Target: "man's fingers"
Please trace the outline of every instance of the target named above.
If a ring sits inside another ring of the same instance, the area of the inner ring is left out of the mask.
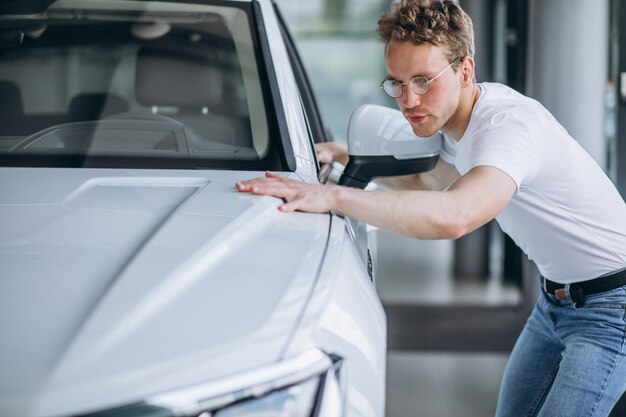
[[[275,178],[281,180],[288,180],[288,179],[278,174],[276,174],[270,171],[266,171],[265,174],[266,177],[269,178]]]
[[[326,150],[322,150],[317,152],[317,157],[319,162],[322,163],[332,163],[333,161],[332,153]]]
[[[303,197],[297,197],[292,200],[285,203],[280,206],[279,205],[279,210],[285,212],[290,212],[295,211],[299,209],[304,199]]]
[[[253,194],[258,195],[270,195],[278,197],[283,199],[289,201],[295,198],[298,194],[298,190],[282,184],[262,183],[264,184],[256,184],[252,185],[249,191]]]
[[[279,206],[279,210],[283,212],[291,212],[296,210],[296,206],[294,202],[288,202]]]
[[[320,213],[326,212],[329,210],[324,191],[330,188],[319,185],[308,184],[286,178],[272,173],[268,171],[266,177],[242,181],[236,184],[237,190],[241,192],[248,192],[255,195],[270,195],[282,199],[284,204],[279,205],[279,210],[285,212],[289,212],[298,210],[307,212]]]
[[[241,182],[237,182],[239,183],[236,183],[236,187],[238,191],[248,191],[249,189],[249,185],[245,183]]]
[[[270,182],[277,182],[277,178],[276,177],[266,178],[260,177],[262,178],[258,178],[247,180],[246,180],[236,183],[236,188],[240,191],[250,191],[252,187],[260,184],[264,184]]]
[[[284,183],[287,183],[295,180],[289,179],[277,174],[267,171],[266,170],[265,177],[253,178],[254,179],[244,180],[236,183],[236,188],[240,191],[250,191],[251,187],[257,184],[262,183],[269,181]]]

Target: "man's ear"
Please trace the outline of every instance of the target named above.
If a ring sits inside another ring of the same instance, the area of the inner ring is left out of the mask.
[[[471,56],[467,56],[462,59],[460,63],[459,70],[462,75],[462,82],[465,86],[465,84],[473,83],[474,79],[474,74],[475,62]]]

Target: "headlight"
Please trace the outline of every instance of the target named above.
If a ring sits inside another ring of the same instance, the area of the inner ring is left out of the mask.
[[[320,378],[315,378],[293,386],[273,392],[261,398],[242,402],[225,408],[216,412],[214,417],[310,417],[316,400]]]
[[[314,415],[325,417],[340,417],[344,415],[344,395],[341,382],[342,362],[339,358],[329,356],[318,350],[313,350],[297,357],[286,360],[274,365],[236,376],[149,397],[142,403],[86,415],[83,417],[256,417],[307,417]]]

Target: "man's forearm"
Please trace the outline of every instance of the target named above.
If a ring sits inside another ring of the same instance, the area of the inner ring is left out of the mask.
[[[516,183],[510,176],[497,168],[483,166],[474,168],[456,181],[445,191],[400,191],[376,192],[359,190],[336,186],[332,190],[331,209],[363,222],[400,234],[421,239],[456,239],[483,225],[498,215],[506,206],[516,191]]]
[[[426,190],[430,189],[422,180],[419,175],[413,175],[393,177],[378,178],[374,180],[375,184],[385,189],[390,190]]]
[[[455,239],[466,233],[465,214],[454,201],[454,196],[447,192],[431,191],[393,191],[377,192],[357,190],[345,187],[338,187],[334,190],[333,209],[345,215],[368,224],[399,234],[420,239]]]

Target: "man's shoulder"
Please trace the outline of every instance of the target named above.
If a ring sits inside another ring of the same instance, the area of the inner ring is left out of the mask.
[[[489,128],[505,128],[508,126],[514,126],[518,127],[526,126],[538,117],[542,117],[544,110],[540,104],[532,99],[503,84],[495,83],[480,83],[479,86],[481,93],[472,113],[472,118],[476,127]]]
[[[520,93],[508,86],[503,84],[492,82],[485,82],[477,84],[480,91],[480,95],[477,104],[478,107],[483,106],[487,106],[498,105],[495,107],[501,107],[501,105],[523,105],[525,104],[530,105],[534,100]]]

